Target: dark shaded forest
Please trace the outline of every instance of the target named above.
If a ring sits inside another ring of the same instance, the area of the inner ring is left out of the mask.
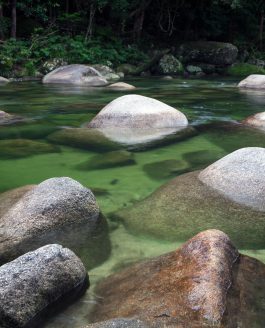
[[[259,0],[167,0],[64,0],[60,1],[40,0],[11,0],[0,2],[0,36],[1,40],[0,67],[3,74],[16,70],[21,66],[28,71],[20,74],[32,75],[46,61],[55,59],[60,62],[74,63],[109,64],[116,66],[123,63],[138,64],[146,60],[158,50],[167,48],[174,49],[184,42],[189,41],[214,41],[229,42],[237,46],[239,50],[239,59],[243,62],[250,59],[264,59],[264,16],[265,0]]]

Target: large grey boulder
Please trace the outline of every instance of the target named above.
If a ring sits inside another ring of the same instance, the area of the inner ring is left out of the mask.
[[[188,125],[188,121],[185,115],[176,109],[165,104],[155,99],[138,95],[127,95],[118,98],[112,101],[101,110],[91,122],[87,124],[87,127],[92,128],[111,128],[115,127],[122,128],[158,128],[156,129],[165,128],[185,127]]]
[[[209,187],[219,192],[226,197],[240,204],[251,207],[256,210],[265,211],[265,178],[264,180],[265,172],[265,148],[251,147],[240,149],[226,156],[204,169],[199,175],[200,180]]]
[[[66,84],[82,85],[93,86],[103,86],[107,84],[107,80],[95,69],[89,66],[76,64],[71,64],[73,65],[62,66],[45,75],[43,79],[43,83]]]
[[[86,270],[80,259],[70,250],[61,246],[56,244],[47,245],[36,250],[25,254],[14,260],[0,267],[0,327],[6,328],[38,327],[40,322],[45,319],[50,312],[54,312],[55,308],[63,305],[67,305],[82,295],[87,288],[89,283]]]
[[[198,171],[180,175],[163,185],[146,198],[126,208],[121,209],[112,214],[112,218],[123,222],[128,230],[139,235],[149,236],[153,238],[175,241],[183,241],[202,230],[215,228],[223,231],[229,235],[235,243],[237,247],[255,249],[263,249],[265,245],[265,207],[264,188],[265,148],[246,148],[236,151],[211,165],[202,172]]]
[[[239,83],[238,86],[240,88],[258,89],[265,89],[265,75],[257,74],[253,74],[251,75],[250,75]]]
[[[238,51],[237,47],[229,43],[218,42],[208,41],[197,41],[195,42],[189,42],[182,44],[178,50],[178,54],[180,59],[185,63],[204,63],[216,65],[221,66],[225,66],[230,65],[234,63],[238,55]]]
[[[95,291],[99,301],[92,312],[92,320],[126,317],[134,317],[147,323],[151,328],[172,327],[207,328],[256,327],[262,328],[264,323],[265,265],[255,259],[244,256],[239,253],[227,235],[219,230],[213,229],[201,232],[189,240],[177,250],[133,265],[108,277],[99,283]]]
[[[95,197],[91,191],[73,179],[66,177],[60,178],[53,178],[46,180],[30,190],[3,215],[0,222],[0,263],[4,263],[15,258],[20,255],[44,245],[48,243],[59,243],[72,249],[78,254],[86,249],[85,259],[90,267],[99,263],[107,258],[110,250],[107,225],[104,219],[100,214],[98,206]]]

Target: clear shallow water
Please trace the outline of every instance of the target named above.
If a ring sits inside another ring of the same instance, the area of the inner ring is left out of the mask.
[[[254,133],[247,133],[227,130],[214,122],[221,121],[232,122],[264,110],[265,94],[251,91],[243,92],[236,88],[237,81],[227,79],[221,80],[190,80],[176,79],[168,81],[157,78],[148,79],[133,79],[128,82],[138,87],[135,93],[155,98],[181,110],[198,130],[198,135],[182,141],[144,151],[134,153],[135,164],[127,166],[94,170],[81,170],[76,167],[80,164],[98,155],[92,151],[62,146],[59,152],[15,158],[9,158],[0,152],[0,192],[24,185],[38,183],[48,178],[58,176],[68,176],[97,191],[97,198],[104,215],[115,211],[147,196],[162,184],[180,173],[160,166],[150,169],[150,164],[167,160],[180,160],[186,171],[191,171],[203,167],[234,150],[246,146],[265,146],[265,133],[264,139]],[[50,132],[61,126],[78,127],[92,119],[101,108],[112,100],[129,92],[114,91],[102,88],[89,89],[85,87],[61,86],[45,86],[38,83],[15,83],[0,87],[0,110],[30,118],[32,122],[14,127],[0,128],[0,138],[25,138],[43,141]],[[79,327],[89,322],[88,310],[97,299],[93,292],[93,287],[96,281],[130,263],[175,249],[181,242],[170,243],[134,236],[125,231],[124,227],[120,226],[111,232],[112,254],[108,261],[89,272],[92,287],[81,300],[48,323],[45,327]],[[265,262],[265,250],[244,250],[242,251]],[[200,162],[194,160],[194,152],[199,152],[199,157],[204,159]],[[25,135],[25,125],[28,129]]]

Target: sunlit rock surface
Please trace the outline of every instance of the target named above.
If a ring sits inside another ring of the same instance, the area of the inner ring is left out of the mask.
[[[260,89],[265,89],[265,75],[259,74],[253,74],[251,75],[250,75],[239,83],[238,86],[240,88]]]
[[[101,110],[92,121],[87,124],[87,127],[104,129],[102,128],[137,128],[146,129],[150,128],[154,129],[167,128],[185,127],[188,125],[188,121],[185,115],[176,109],[165,104],[155,99],[138,95],[127,95],[118,98],[112,101]]]

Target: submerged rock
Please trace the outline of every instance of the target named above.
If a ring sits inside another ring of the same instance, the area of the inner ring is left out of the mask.
[[[33,189],[36,186],[34,185],[28,185],[20,187],[19,187],[5,192],[0,194],[0,218],[16,203],[29,191]]]
[[[80,148],[85,149],[91,150],[99,152],[109,150],[115,150],[120,148],[118,144],[108,138],[100,131],[96,129],[78,128],[67,128],[56,132],[48,136],[48,140],[52,142],[57,144]]]
[[[134,154],[125,150],[116,150],[118,151],[114,151],[101,154],[97,155],[87,162],[79,164],[77,167],[78,169],[87,170],[107,169],[108,168],[124,166],[136,164],[135,160],[134,159]]]
[[[107,224],[105,220],[100,214],[96,200],[92,192],[73,179],[65,177],[63,178],[53,178],[46,180],[35,187],[28,192],[5,213],[0,222],[0,263],[5,263],[28,251],[35,249],[48,243],[59,243],[76,251],[88,266],[92,267],[100,263],[108,257],[110,249]]]
[[[254,74],[250,75],[239,83],[238,86],[239,88],[243,88],[260,89],[265,89],[265,75],[257,74]]]
[[[240,149],[224,157],[208,167],[201,172],[198,177],[207,186],[216,190],[226,197],[237,203],[247,206],[260,211],[265,211],[265,199],[264,195],[265,191],[265,182],[264,178],[265,172],[265,168],[264,164],[265,160],[265,148],[253,147],[249,147]]]
[[[186,152],[183,156],[184,160],[189,163],[189,166],[193,169],[191,170],[196,170],[204,168],[208,165],[214,162],[220,158],[222,153],[223,152],[216,152],[205,150],[200,150],[202,151]]]
[[[263,300],[265,289],[265,265],[258,261],[239,254],[226,234],[217,230],[208,230],[200,233],[188,241],[181,247],[175,251],[161,256],[132,266],[111,276],[99,283],[95,293],[101,298],[92,313],[92,321],[121,317],[133,317],[144,321],[151,327],[210,327],[230,327],[238,326],[246,328],[250,327],[240,317],[240,313],[244,313],[245,318],[250,318],[261,328],[263,323],[262,316],[265,306]],[[234,320],[232,325],[227,325],[223,322]],[[250,295],[256,298],[254,307]],[[258,286],[259,293],[255,294]]]
[[[132,90],[136,89],[136,87],[130,84],[123,82],[119,82],[112,84],[107,87],[115,90]]]
[[[48,135],[57,130],[58,130],[58,127],[45,123],[39,123],[37,124],[27,124],[12,126],[2,126],[0,130],[0,139],[42,139],[46,137]]]
[[[40,154],[60,152],[60,148],[57,146],[44,142],[30,140],[24,139],[12,139],[10,140],[0,140],[0,158],[3,159],[9,159],[27,157],[32,155],[36,155]]]
[[[161,179],[165,179],[184,172],[188,167],[187,162],[180,160],[171,159],[167,160],[156,162],[145,164],[143,167],[143,169],[146,173],[149,176],[153,179],[159,180]]]
[[[118,128],[137,128],[141,129],[154,128],[166,128],[185,127],[188,125],[188,121],[185,115],[176,109],[165,104],[157,100],[139,95],[127,95],[115,99],[101,110],[92,121],[87,124],[87,127],[104,129],[117,127]]]
[[[117,318],[119,319],[114,319],[102,322],[97,322],[93,324],[91,324],[85,327],[86,328],[149,328],[149,326],[143,322],[137,319],[123,318]]]
[[[80,260],[72,251],[57,244],[47,245],[32,252],[26,253],[13,261],[0,267],[0,326],[4,328],[38,327],[40,322],[44,320],[50,313],[54,312],[55,308],[64,305],[68,305],[83,294],[89,285],[86,269]]]
[[[107,80],[95,69],[92,67],[84,65],[72,64],[73,65],[62,66],[45,75],[43,79],[43,83],[67,84],[83,85],[90,86],[103,86],[107,84]]]
[[[197,135],[197,131],[191,126],[184,128],[180,127],[170,128],[142,128],[144,129],[136,128],[117,128],[119,127],[96,129],[96,130],[101,133],[107,138],[117,145],[128,148],[129,150],[140,151],[152,148],[159,147],[184,140]]]
[[[246,148],[235,152],[225,157],[203,171],[184,174],[175,178],[159,188],[147,198],[127,208],[118,211],[112,215],[113,219],[121,220],[125,225],[127,229],[138,234],[147,235],[168,240],[181,241],[188,238],[202,230],[216,228],[228,233],[238,247],[254,249],[265,247],[265,219],[263,189],[263,167],[264,161],[263,156],[265,149]],[[220,172],[217,170],[220,164]]]
[[[246,119],[241,122],[246,125],[247,125],[263,130],[265,130],[265,112],[262,112],[258,113],[246,118]]]
[[[238,55],[238,51],[237,47],[229,43],[218,42],[208,41],[197,41],[195,42],[189,42],[182,44],[178,50],[178,54],[182,59],[184,63],[204,63],[222,66],[230,65],[234,63]]]

